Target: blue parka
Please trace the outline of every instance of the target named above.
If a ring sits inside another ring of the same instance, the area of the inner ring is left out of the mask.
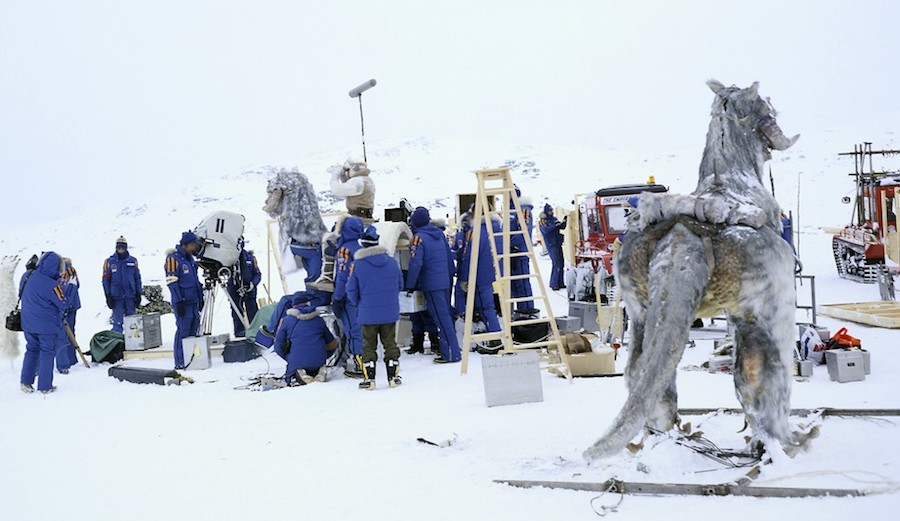
[[[301,308],[293,307],[288,311],[276,336],[274,344],[274,348],[277,354],[287,361],[287,369],[285,378],[289,383],[293,378],[294,372],[298,369],[313,369],[325,366],[328,356],[327,344],[331,343],[334,339],[325,322],[314,308],[305,307]],[[286,357],[282,350],[282,345],[286,339],[291,341],[291,347]]]
[[[415,230],[414,236],[410,246],[410,257],[406,283],[407,289],[418,289],[422,291],[431,291],[449,289],[455,269],[454,263],[447,240],[441,230],[432,224],[427,224]]]
[[[228,287],[229,291],[236,291],[242,284],[246,289],[252,282],[254,294],[261,281],[261,273],[255,256],[252,252],[245,250],[241,250],[236,273],[228,279]]]
[[[358,241],[363,234],[364,224],[360,218],[351,216],[344,219],[341,223],[339,233],[339,237],[337,245],[338,249],[335,258],[335,290],[332,297],[334,301],[339,301],[344,299],[346,295],[346,286],[349,273],[350,265],[354,259],[354,255],[360,247]]]
[[[22,294],[21,309],[22,328],[25,332],[40,334],[58,334],[62,326],[63,317],[67,306],[63,288],[58,284],[61,272],[61,258],[54,252],[46,252],[42,256],[35,270],[28,279],[24,286]]]
[[[198,303],[203,300],[203,290],[198,275],[198,264],[194,257],[186,252],[180,244],[174,250],[168,254],[165,263],[166,281],[171,293],[171,302],[174,306],[177,302]]]
[[[403,277],[399,265],[395,259],[387,254],[387,249],[382,246],[372,246],[360,249],[356,252],[354,262],[351,267],[347,285],[347,295],[349,300],[358,306],[357,318],[362,325],[370,325],[392,323],[399,320],[399,293],[403,288]]]
[[[482,286],[488,284],[492,284],[496,280],[492,254],[490,247],[490,238],[486,229],[486,223],[482,222],[480,235],[476,286]],[[465,250],[459,272],[459,277],[461,281],[468,282],[470,262],[471,262],[471,248],[472,232],[468,231],[466,239]],[[495,235],[495,244],[498,255],[503,254],[502,243],[502,225],[499,219],[491,219],[492,230]]]
[[[105,260],[103,265],[102,282],[105,295],[116,299],[133,299],[143,293],[141,276],[137,260],[126,251],[121,257],[117,252]]]
[[[552,213],[545,213],[541,215],[540,224],[540,230],[544,238],[545,245],[549,248],[554,247],[561,247],[563,243],[563,237],[559,230],[565,229],[566,223],[558,220]]]

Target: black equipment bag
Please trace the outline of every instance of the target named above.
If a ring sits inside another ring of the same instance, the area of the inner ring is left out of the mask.
[[[515,311],[511,325],[512,340],[516,343],[533,343],[545,340],[549,337],[551,331],[549,323],[545,322],[539,323],[520,325],[516,325],[516,321],[522,321],[538,318],[538,313],[533,313],[521,314]]]
[[[229,341],[224,344],[223,357],[224,362],[229,363],[245,362],[257,358],[261,355],[254,341],[249,339],[242,339],[244,340]]]
[[[19,332],[23,331],[21,323],[21,312],[18,306],[13,310],[10,313],[6,318],[5,328],[11,331]]]
[[[109,368],[108,375],[121,381],[125,381],[135,383],[144,383],[162,385],[166,385],[172,383],[179,383],[181,378],[177,371],[164,369],[114,366]]]

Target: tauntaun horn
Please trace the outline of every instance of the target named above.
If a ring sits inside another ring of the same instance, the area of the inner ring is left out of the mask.
[[[798,134],[789,139],[785,136],[774,118],[770,117],[763,117],[759,124],[758,128],[772,149],[782,151],[787,150],[799,139],[800,135]]]

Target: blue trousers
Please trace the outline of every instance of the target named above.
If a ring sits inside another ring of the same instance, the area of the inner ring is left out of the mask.
[[[530,279],[516,279],[511,281],[511,295],[513,298],[532,297],[532,291]],[[515,257],[510,259],[511,265],[511,275],[524,275],[530,273],[530,266],[528,257]],[[516,303],[516,310],[527,310],[534,309],[534,301],[522,301]]]
[[[480,313],[485,323],[488,332],[496,332],[501,330],[498,317],[496,311],[492,284],[484,284],[475,288],[474,305],[476,311]]]
[[[123,326],[124,316],[133,315],[135,312],[135,301],[134,297],[114,298],[114,305],[112,311],[112,330],[119,333],[123,333]]]
[[[362,328],[357,318],[358,306],[345,299],[334,303],[335,314],[340,319],[342,332],[347,340],[347,347],[351,354],[355,356],[361,356],[363,344],[362,335]]]
[[[411,324],[411,334],[438,333],[438,327],[428,310],[410,314],[409,316]]]
[[[550,279],[549,283],[551,288],[559,288],[564,286],[563,270],[564,262],[561,244],[557,246],[548,246],[548,251],[551,259],[552,265]]]
[[[199,302],[184,302],[185,311],[184,315],[175,314],[176,322],[176,332],[174,338],[173,348],[174,360],[176,368],[183,368],[185,364],[184,356],[182,351],[183,347],[182,339],[189,337],[195,336],[199,333],[200,317]]]
[[[429,312],[434,319],[438,326],[439,331],[441,356],[444,360],[455,362],[461,360],[461,353],[455,330],[454,324],[450,308],[450,290],[449,289],[429,291],[424,292],[427,307]]]
[[[36,372],[38,375],[38,390],[48,390],[52,387],[55,353],[58,340],[58,333],[32,333],[25,330],[26,350],[24,357],[22,371],[20,380],[22,384],[30,385],[34,383]]]
[[[461,282],[457,280],[454,290],[454,302],[453,311],[455,315],[460,316],[465,315],[467,293],[463,291]]]
[[[57,338],[56,361],[56,366],[58,370],[67,369],[78,363],[75,352],[75,348],[68,336],[64,328],[61,328]],[[75,320],[76,310],[69,310],[66,315],[66,321],[74,336],[75,332]]]
[[[255,316],[258,311],[257,294],[255,290],[241,297],[235,287],[233,291],[229,290],[229,294],[234,301],[238,308],[246,311],[248,322],[252,322]],[[235,337],[245,337],[246,331],[240,316],[235,312],[234,308],[231,308],[231,315],[233,320],[234,332]]]
[[[315,280],[320,276],[322,267],[322,253],[319,247],[310,248],[291,245],[290,249],[293,255],[299,258],[306,273],[305,282],[310,282]]]

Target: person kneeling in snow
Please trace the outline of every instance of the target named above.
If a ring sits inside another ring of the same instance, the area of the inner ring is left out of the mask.
[[[384,348],[384,357],[388,385],[393,388],[402,383],[398,371],[398,364],[400,353],[396,343],[396,324],[399,319],[399,294],[403,286],[403,277],[399,265],[395,259],[387,254],[387,248],[378,245],[379,237],[374,227],[370,225],[359,240],[362,248],[356,251],[354,260],[351,266],[347,284],[347,295],[349,300],[357,306],[359,322],[362,326],[363,345],[362,350],[364,381],[359,384],[360,389],[374,390],[377,356],[377,349],[379,337]]]
[[[329,355],[337,346],[337,342],[316,308],[310,304],[314,304],[315,294],[310,292],[299,292],[294,295],[292,308],[288,310],[275,338],[274,347],[277,354],[288,363],[284,377],[286,384],[304,385],[314,382],[325,382],[327,373],[326,362]]]

